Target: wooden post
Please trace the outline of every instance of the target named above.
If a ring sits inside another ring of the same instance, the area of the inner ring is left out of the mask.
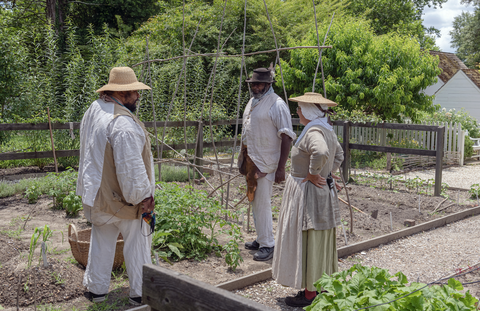
[[[203,121],[199,121],[198,127],[197,140],[196,155],[195,164],[201,166],[197,169],[203,174],[203,162],[204,161],[199,158],[203,158]]]
[[[459,138],[458,144],[459,156],[459,165],[462,166],[464,165],[464,158],[465,150],[464,152],[465,136],[465,131],[461,129],[461,125],[460,124],[459,134],[458,132]]]
[[[443,126],[439,126],[437,130],[436,153],[436,158],[435,179],[435,183],[434,196],[440,196],[442,187],[442,169],[444,149],[444,143],[445,127]]]
[[[153,311],[171,311],[216,310],[257,311],[274,311],[271,308],[230,292],[194,279],[171,270],[150,264],[143,265],[143,302],[149,305]]]
[[[343,125],[343,134],[344,154],[344,160],[342,164],[343,170],[343,177],[346,182],[349,180],[350,157],[349,139],[350,133],[350,126],[349,121],[345,121]]]
[[[48,118],[51,141],[52,149],[54,160],[55,168],[55,172],[58,173],[58,166],[56,157],[54,144],[53,133],[51,123],[49,107],[47,107]]]

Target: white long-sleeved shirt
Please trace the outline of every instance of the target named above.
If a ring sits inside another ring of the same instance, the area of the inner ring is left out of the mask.
[[[114,119],[114,107],[115,103],[105,102],[100,99],[92,104],[83,117],[80,130],[81,138],[79,172],[76,194],[81,195],[84,206],[91,207],[85,208],[85,215],[89,221],[93,222],[90,217],[94,216],[98,220],[107,219],[109,223],[121,220],[108,214],[101,212],[91,215],[91,210],[101,184],[105,150],[107,142],[111,143],[116,169],[117,179],[121,188],[123,196],[127,202],[135,205],[154,194],[155,188],[154,172],[149,180],[142,157],[142,153],[146,138],[143,129],[129,116],[119,116]],[[151,167],[153,171],[153,157],[150,154]]]

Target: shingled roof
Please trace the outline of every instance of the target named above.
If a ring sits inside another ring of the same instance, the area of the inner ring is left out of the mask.
[[[480,73],[478,70],[472,69],[463,69],[463,71],[477,87],[480,89]]]
[[[462,70],[472,81],[480,90],[480,71],[473,69],[469,69],[455,54],[446,52],[434,51],[430,50],[429,53],[435,56],[435,55],[439,56],[440,61],[438,66],[442,69],[442,73],[438,77],[445,83],[451,79],[459,70]]]

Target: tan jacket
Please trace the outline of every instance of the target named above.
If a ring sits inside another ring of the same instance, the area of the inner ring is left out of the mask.
[[[315,125],[310,128],[299,143],[297,147],[293,147],[291,153],[292,164],[291,175],[294,177],[305,178],[309,172],[312,174],[319,174],[326,179],[330,172],[336,172],[343,161],[343,150],[341,146],[338,142],[334,131],[327,130],[321,126]],[[340,217],[338,205],[338,198],[336,194],[333,197],[327,185],[319,188],[307,181],[304,192],[304,217],[303,230],[313,229],[316,230],[327,230],[340,225]]]

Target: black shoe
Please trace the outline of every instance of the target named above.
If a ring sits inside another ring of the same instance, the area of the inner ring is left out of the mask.
[[[275,247],[262,247],[254,254],[253,259],[256,261],[267,261],[273,258],[274,248]]]
[[[84,295],[87,299],[95,303],[99,303],[104,301],[106,298],[106,294],[104,294],[98,295],[91,292],[85,292]]]
[[[129,302],[131,305],[138,306],[142,305],[142,297],[129,297]]]
[[[293,297],[291,296],[285,298],[285,304],[292,307],[303,307],[301,308],[308,306],[313,302],[314,298],[310,300],[305,297],[305,291],[303,290],[301,291],[300,291],[294,296]]]
[[[245,249],[254,250],[258,250],[260,246],[258,242],[255,240],[252,242],[246,242],[245,245]]]

